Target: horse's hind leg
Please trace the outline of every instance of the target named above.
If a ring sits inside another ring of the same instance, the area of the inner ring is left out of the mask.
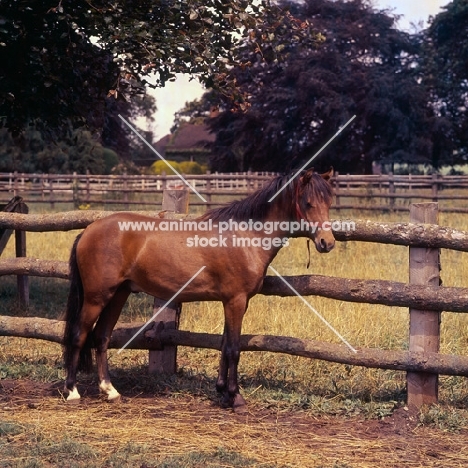
[[[123,307],[131,291],[124,286],[121,286],[114,295],[102,312],[96,325],[93,332],[96,349],[96,359],[99,382],[99,387],[102,393],[106,395],[109,402],[116,402],[120,400],[120,395],[111,382],[108,366],[107,351],[111,335]]]
[[[90,353],[89,348],[90,344],[87,340],[94,324],[102,310],[102,306],[91,304],[85,301],[82,306],[81,313],[82,318],[73,332],[70,357],[67,363],[67,376],[65,384],[65,392],[68,394],[67,401],[72,402],[79,401],[80,395],[76,386],[76,379],[77,373],[80,363],[80,353],[84,350]],[[80,364],[84,364],[84,370],[89,371],[91,366],[91,358],[84,363]]]

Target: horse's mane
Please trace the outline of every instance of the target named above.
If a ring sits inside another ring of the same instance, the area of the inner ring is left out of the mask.
[[[221,207],[209,210],[198,219],[204,220],[211,219],[215,221],[228,221],[226,220],[240,221],[252,219],[254,220],[263,221],[267,215],[271,207],[269,200],[286,184],[288,184],[275,199],[275,201],[289,203],[292,207],[297,195],[297,186],[300,182],[300,176],[296,177],[291,183],[290,181],[294,174],[288,174],[286,175],[280,175],[274,178],[262,188],[241,200],[236,200]],[[332,186],[317,173],[312,173],[310,180],[304,187],[308,192],[312,199],[323,201],[330,204],[333,196],[333,191]]]

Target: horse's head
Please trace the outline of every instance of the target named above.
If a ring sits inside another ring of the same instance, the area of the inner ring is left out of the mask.
[[[331,205],[333,196],[333,190],[329,180],[333,175],[333,167],[328,172],[321,174],[316,173],[311,169],[300,176],[297,186],[295,208],[296,206],[296,216],[298,221],[306,220],[310,225],[310,230],[303,233],[314,241],[317,251],[323,253],[331,251],[334,247],[335,241],[331,228],[331,224],[329,218],[329,209]]]

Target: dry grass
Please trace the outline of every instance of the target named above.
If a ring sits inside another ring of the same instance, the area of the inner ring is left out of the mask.
[[[20,384],[9,389],[17,395],[3,402],[2,415],[10,424],[8,439],[0,466],[92,466],[239,467],[345,467],[358,466],[364,468],[405,466],[410,467],[463,467],[468,461],[465,437],[422,426],[410,416],[400,414],[392,420],[366,421],[329,416],[314,418],[305,414],[266,410],[258,405],[251,405],[248,413],[243,415],[221,410],[207,401],[195,397],[167,395],[153,397],[137,396],[115,406],[90,398],[79,406],[70,406],[55,397],[44,396],[45,388],[22,388]],[[33,465],[39,458],[43,465]],[[26,452],[25,446],[33,449]]]

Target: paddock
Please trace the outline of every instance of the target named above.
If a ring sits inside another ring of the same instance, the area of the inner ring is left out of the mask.
[[[399,405],[395,410],[381,409],[382,418],[368,421],[359,410],[351,419],[348,413],[320,417],[325,400],[311,401],[306,411],[292,411],[277,404],[272,407],[254,400],[246,416],[239,416],[220,409],[210,388],[212,381],[207,376],[184,372],[165,376],[149,375],[146,384],[139,382],[134,370],[116,369],[125,399],[120,407],[105,406],[93,390],[93,379],[84,380],[86,402],[78,409],[68,408],[59,396],[63,383],[42,384],[24,380],[2,380],[2,399],[5,405],[4,415],[13,434],[29,412],[34,412],[41,421],[35,424],[54,441],[66,432],[66,423],[74,422],[84,435],[90,419],[96,420],[96,428],[88,432],[98,437],[96,430],[116,438],[107,448],[91,443],[99,460],[128,459],[150,461],[162,456],[144,444],[148,436],[158,440],[160,450],[170,454],[174,466],[196,466],[195,459],[212,460],[227,466],[334,466],[354,466],[357,455],[361,466],[397,466],[405,461],[417,466],[439,466],[437,460],[445,466],[465,466],[464,435],[452,437],[433,426],[426,427],[424,418],[439,413],[415,413]],[[244,352],[269,350],[280,356],[288,352],[311,359],[339,362],[347,368],[365,365],[435,375],[466,375],[466,357],[408,350],[388,350],[358,347],[356,356],[341,344],[284,336],[251,335],[243,337],[242,345]],[[298,277],[284,276],[301,294],[323,296],[342,302],[384,304],[390,315],[393,306],[432,312],[438,315],[440,311],[466,313],[467,291],[463,288],[425,286],[394,281],[324,278],[320,275],[302,275]],[[356,221],[356,231],[344,234],[335,233],[337,240],[362,243],[378,241],[421,248],[467,250],[466,232],[451,228],[398,222],[392,223]],[[35,215],[0,215],[0,227],[39,232],[82,228],[107,213],[81,211],[67,214]],[[134,341],[133,347],[156,350],[164,345],[193,346],[203,354],[202,346],[215,350],[219,347],[220,335],[154,327]],[[38,317],[2,317],[0,324],[4,335],[36,338],[37,343],[60,342],[62,322]],[[1,274],[67,278],[69,273],[65,262],[18,257],[1,260]],[[279,278],[267,277],[262,293],[266,299],[293,295]],[[141,322],[120,325],[113,336],[114,349],[119,348],[124,340]],[[67,450],[85,451],[83,447],[66,445],[69,441],[63,440],[55,457],[64,457]],[[123,422],[120,430],[105,427],[111,417]],[[218,431],[234,421],[238,427],[222,433]],[[11,437],[31,437],[28,428]],[[199,390],[180,391],[188,382]],[[183,368],[186,357],[179,351],[178,362]],[[14,338],[22,343],[30,342],[30,338]],[[249,389],[251,396],[264,390]],[[182,433],[196,438],[188,442]],[[409,436],[415,442],[410,446],[406,445]],[[204,436],[195,437],[194,427]],[[242,444],[235,438],[243,433]],[[89,462],[91,454],[81,456]],[[187,462],[186,453],[195,458]],[[155,420],[151,429],[146,424]],[[147,374],[143,366],[138,372]],[[238,465],[231,461],[238,456]]]
[[[437,401],[437,374],[468,376],[468,357],[438,354],[441,311],[464,313],[468,312],[468,288],[450,288],[439,285],[439,248],[446,248],[468,252],[468,233],[434,224],[438,215],[436,202],[412,205],[412,223],[406,224],[376,223],[353,221],[354,230],[335,231],[334,235],[338,241],[357,241],[410,246],[410,284],[394,282],[366,281],[309,276],[279,278],[272,276],[266,278],[260,294],[278,296],[323,296],[343,301],[375,303],[390,306],[408,307],[410,312],[410,339],[408,351],[386,351],[374,349],[360,349],[354,353],[344,346],[277,336],[243,336],[242,351],[256,350],[290,354],[346,364],[408,371],[408,403],[417,407]],[[0,229],[7,231],[63,231],[85,227],[95,220],[104,218],[110,213],[86,211],[62,213],[58,215],[32,215],[20,213],[0,213]],[[220,349],[221,337],[167,329],[162,322],[152,324],[129,345],[137,349],[164,350],[164,346],[189,346],[200,348]],[[38,318],[28,319],[0,317],[0,335],[45,339],[61,343],[64,324]],[[10,274],[68,278],[68,265],[63,262],[45,261],[23,257],[26,247],[19,247],[16,252],[22,252],[18,258],[0,262],[0,275]],[[110,347],[121,348],[144,324],[136,324],[132,327],[122,326],[114,331]],[[347,225],[351,222],[340,220],[337,225]],[[166,212],[159,212],[156,217],[167,216]],[[17,236],[17,243],[26,242]]]

